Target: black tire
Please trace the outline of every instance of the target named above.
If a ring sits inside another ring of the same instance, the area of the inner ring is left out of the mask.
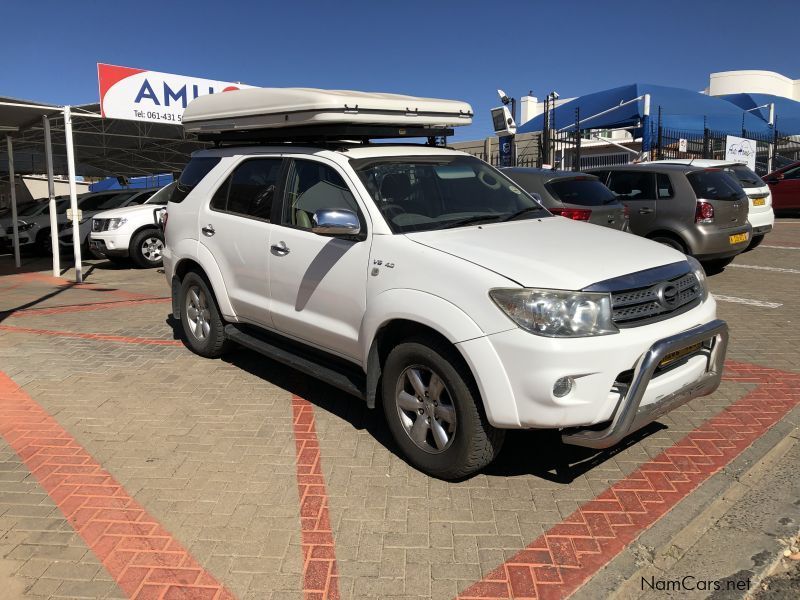
[[[711,275],[720,273],[733,261],[735,257],[729,257],[727,258],[702,261],[702,265],[707,274]]]
[[[43,256],[48,256],[52,255],[52,242],[50,232],[50,228],[46,230],[42,230],[37,234],[35,244],[35,250],[38,255]]]
[[[757,235],[753,236],[749,245],[743,252],[747,252],[751,251],[757,247],[764,241],[765,235]]]
[[[204,278],[196,272],[188,272],[181,283],[179,297],[181,324],[184,344],[195,353],[206,358],[217,358],[223,355],[228,348],[230,343],[224,335],[224,323],[219,312],[215,298]],[[190,315],[190,308],[194,309]]]
[[[651,240],[662,244],[686,254],[686,249],[682,242],[672,237],[667,236],[663,235],[657,235],[650,238]]]
[[[163,263],[163,258],[162,256],[164,244],[163,233],[155,229],[145,229],[134,235],[131,241],[129,249],[129,254],[135,265],[141,268],[152,268],[161,267]]]
[[[395,440],[410,463],[420,470],[432,476],[448,480],[459,479],[479,471],[495,459],[502,446],[506,431],[495,428],[488,422],[476,384],[467,366],[452,346],[432,337],[420,337],[403,342],[392,349],[385,362],[382,375],[382,400],[387,423]],[[438,393],[424,394],[425,401],[419,401],[420,395],[408,396],[415,399],[423,414],[400,408],[399,391],[406,391],[411,382],[407,374],[415,371],[420,375],[420,382],[430,373],[427,383],[432,383],[434,373],[443,384]],[[415,428],[410,423],[417,423],[417,419],[423,419],[421,428],[426,430],[424,444],[431,449],[426,450],[411,438]],[[432,419],[437,422],[440,431],[443,423],[447,426],[448,442],[439,447],[431,424]],[[453,424],[440,417],[447,413]],[[433,407],[433,396],[438,400]],[[410,414],[416,417],[412,422]]]

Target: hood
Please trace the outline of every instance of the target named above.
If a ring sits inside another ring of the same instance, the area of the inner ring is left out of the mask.
[[[97,213],[92,215],[93,218],[101,218],[105,219],[110,218],[119,218],[140,211],[144,211],[152,214],[155,209],[162,208],[166,208],[165,206],[153,204],[139,204],[118,208],[112,209]]]
[[[501,223],[480,225],[436,231],[412,233],[406,236],[413,241],[468,261],[497,273],[525,287],[578,290],[604,280],[684,260],[684,254],[657,243],[635,235],[561,217],[549,217]]]

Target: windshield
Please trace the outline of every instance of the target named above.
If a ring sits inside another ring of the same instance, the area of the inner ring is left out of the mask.
[[[571,179],[562,179],[549,182],[546,186],[554,197],[564,203],[585,206],[599,206],[615,202],[617,198],[613,192],[597,179],[586,177],[579,177]]]
[[[730,174],[725,171],[719,170],[708,170],[689,173],[687,177],[698,199],[715,200],[735,200],[739,198],[743,195],[743,191],[737,180]]]
[[[168,202],[173,189],[177,186],[177,181],[173,181],[173,182],[163,187],[150,197],[144,204],[153,205],[165,206]]]
[[[353,160],[353,166],[394,233],[437,230],[482,222],[493,222],[511,218],[525,218],[551,216],[533,198],[496,170],[477,158],[466,156],[401,157]]]
[[[758,175],[745,165],[741,164],[742,165],[731,165],[725,168],[725,170],[732,173],[739,181],[743,188],[758,188],[766,186],[766,184]]]
[[[18,211],[18,216],[32,216],[42,212],[47,205],[47,203],[36,202],[25,206]]]

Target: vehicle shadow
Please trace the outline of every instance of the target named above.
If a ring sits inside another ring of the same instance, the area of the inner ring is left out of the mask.
[[[512,477],[529,475],[557,483],[568,484],[650,435],[667,427],[657,422],[645,427],[611,449],[597,450],[564,444],[557,430],[508,430],[503,448],[495,461],[482,471],[487,476]],[[367,432],[388,451],[407,463],[391,436],[380,405],[373,410],[369,409],[363,401],[293,369],[248,349],[238,347],[224,356],[222,360],[289,392],[346,421],[356,430]],[[173,339],[182,339],[180,323],[170,315],[165,321],[173,329]]]

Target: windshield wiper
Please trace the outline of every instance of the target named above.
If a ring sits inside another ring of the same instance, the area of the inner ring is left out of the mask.
[[[511,214],[507,217],[501,220],[504,222],[511,221],[530,212],[539,211],[544,211],[545,209],[539,206],[534,206],[532,207],[528,207],[515,212]]]
[[[483,222],[488,222],[500,220],[503,215],[476,215],[470,217],[454,221],[447,224],[441,229],[445,229]]]

